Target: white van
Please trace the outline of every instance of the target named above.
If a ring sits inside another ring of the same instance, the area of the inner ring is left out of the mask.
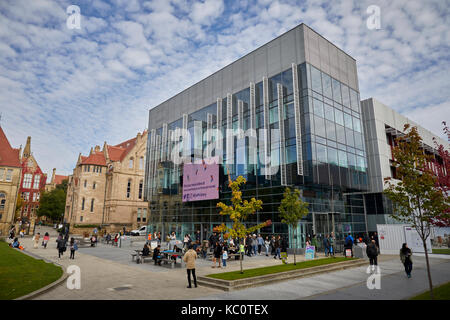
[[[132,236],[145,236],[147,232],[147,226],[143,226],[138,229],[133,230],[130,232]]]

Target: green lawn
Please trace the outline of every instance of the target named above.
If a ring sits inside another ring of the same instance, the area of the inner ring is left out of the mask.
[[[244,263],[244,272],[242,275],[239,271],[235,271],[223,273],[219,273],[207,275],[207,277],[226,280],[235,280],[253,277],[295,270],[308,268],[318,266],[340,262],[351,260],[353,258],[338,257],[333,258],[325,258],[305,261],[299,262],[295,265],[293,263],[287,264],[283,264],[272,266],[259,268],[249,269],[245,270],[245,260]]]
[[[20,252],[16,249],[10,248],[6,242],[0,240],[0,300],[11,300],[25,295],[41,288],[55,281],[61,277],[63,273],[62,268],[46,262],[42,260],[37,260]]]
[[[450,255],[450,248],[446,248],[448,249],[432,249],[432,253],[435,254],[446,254]]]
[[[447,283],[442,285],[438,287],[433,288],[434,298],[436,300],[450,300],[450,282]],[[426,292],[410,299],[411,300],[431,300],[430,296],[429,291]]]

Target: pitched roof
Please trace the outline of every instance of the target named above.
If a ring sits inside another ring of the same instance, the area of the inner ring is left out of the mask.
[[[136,137],[133,138],[128,140],[114,146],[107,145],[108,149],[108,152],[109,156],[112,161],[122,161],[126,156],[132,149],[136,144]]]
[[[97,152],[95,151],[87,157],[81,157],[82,159],[81,164],[90,164],[95,165],[106,166],[106,160],[103,152]]]
[[[55,179],[54,181],[56,185],[58,185],[62,183],[62,181],[68,179],[68,176],[59,175],[55,175]]]
[[[12,148],[1,126],[0,128],[0,165],[14,167],[21,167],[20,158],[20,153],[19,149]]]

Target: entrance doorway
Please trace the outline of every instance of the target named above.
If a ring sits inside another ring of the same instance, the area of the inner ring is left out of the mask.
[[[334,214],[329,212],[330,213],[313,213],[313,230],[316,236],[317,244],[319,252],[324,250],[323,245],[323,240],[326,234],[330,235],[332,231],[335,235],[335,219]]]

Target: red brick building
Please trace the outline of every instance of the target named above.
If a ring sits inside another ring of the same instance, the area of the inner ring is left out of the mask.
[[[21,158],[22,174],[19,193],[24,202],[21,211],[21,218],[23,222],[27,222],[31,221],[33,217],[36,217],[36,211],[39,206],[40,195],[45,189],[47,175],[43,173],[36,160],[31,152],[31,138],[29,136]]]

